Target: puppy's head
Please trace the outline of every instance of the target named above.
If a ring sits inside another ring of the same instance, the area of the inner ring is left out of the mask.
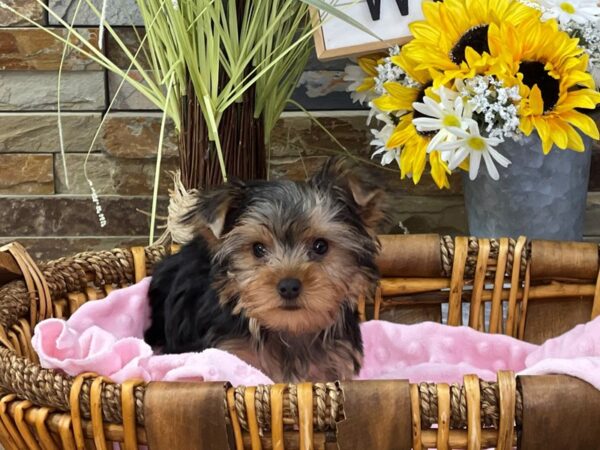
[[[332,159],[312,178],[306,182],[278,181],[272,182],[230,183],[200,196],[196,213],[201,216],[214,236],[215,287],[223,304],[232,302],[234,313],[243,313],[263,327],[274,331],[295,334],[314,333],[334,325],[345,301],[353,309],[360,295],[371,295],[378,276],[375,260],[379,247],[375,227],[383,216],[381,210],[382,192],[363,177],[345,160]]]

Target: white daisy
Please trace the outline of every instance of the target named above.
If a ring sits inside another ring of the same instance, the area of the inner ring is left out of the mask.
[[[565,24],[569,22],[574,21],[580,24],[596,20],[600,15],[600,8],[597,4],[597,0],[541,0],[542,5],[546,11],[541,19],[545,20],[552,18],[556,18],[561,24]]]
[[[458,138],[453,142],[446,142],[438,145],[437,149],[443,152],[450,152],[451,154],[448,159],[448,167],[451,171],[455,169],[467,158],[469,158],[469,179],[474,180],[478,173],[482,156],[491,179],[499,180],[499,174],[494,163],[494,160],[503,167],[507,167],[511,162],[499,153],[494,147],[503,141],[496,138],[486,138],[481,136],[479,127],[475,121],[469,122],[469,130],[468,132],[458,128],[453,129]]]
[[[471,112],[470,108],[466,108],[463,100],[456,92],[442,86],[438,92],[441,100],[440,104],[426,95],[423,99],[423,103],[415,102],[413,104],[414,110],[427,117],[420,117],[413,119],[413,123],[419,132],[437,132],[430,142],[427,148],[428,153],[435,150],[441,142],[456,140],[454,129],[466,130],[471,122]]]
[[[371,89],[364,89],[365,80],[369,76],[357,65],[346,65],[343,80],[350,83],[346,90],[350,92],[353,102],[359,102],[360,104],[364,104],[375,98],[378,95]]]
[[[380,161],[381,165],[385,166],[390,164],[395,161],[399,164],[400,149],[396,148],[391,149],[385,146],[395,129],[394,124],[388,116],[384,114],[377,114],[377,119],[385,123],[385,125],[381,130],[372,129],[371,132],[375,138],[369,143],[376,148],[371,157],[372,159],[378,155],[382,155]]]

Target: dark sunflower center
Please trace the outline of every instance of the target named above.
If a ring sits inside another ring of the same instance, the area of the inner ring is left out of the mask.
[[[450,55],[452,60],[456,65],[466,61],[465,54],[467,47],[470,47],[480,54],[490,51],[488,41],[488,33],[489,25],[479,25],[468,30],[459,40],[452,49]]]
[[[519,72],[523,74],[523,80],[524,84],[531,88],[535,85],[540,89],[544,105],[544,111],[549,111],[553,109],[559,99],[560,84],[558,80],[550,76],[548,72],[545,68],[545,64],[538,61],[525,61],[520,64]]]
[[[424,98],[426,94],[426,90],[432,86],[433,84],[431,81],[422,87],[415,101],[421,103],[422,103]],[[435,135],[437,133],[434,131],[421,131],[417,130],[417,133],[422,136],[426,136],[430,137]],[[413,115],[414,120],[415,118],[429,117],[416,110],[414,110]]]

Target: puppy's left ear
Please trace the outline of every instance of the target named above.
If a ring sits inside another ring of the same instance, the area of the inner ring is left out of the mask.
[[[325,190],[331,190],[343,195],[345,201],[353,204],[366,227],[373,230],[387,218],[384,212],[385,206],[385,193],[376,181],[374,174],[358,166],[346,158],[335,157],[328,160],[318,173],[314,175],[310,182],[319,188]]]
[[[196,235],[199,234],[205,238],[209,244],[213,244],[231,229],[236,216],[235,212],[240,208],[242,191],[245,185],[240,181],[233,181],[223,185],[203,191],[195,191],[192,199],[188,201],[187,212],[180,219],[180,224],[188,226],[192,234]]]
[[[367,182],[362,178],[356,177],[352,173],[348,179],[348,187],[352,195],[354,200],[359,208],[359,213],[365,224],[368,228],[375,229],[385,220],[384,206],[385,198],[385,194],[382,189]]]

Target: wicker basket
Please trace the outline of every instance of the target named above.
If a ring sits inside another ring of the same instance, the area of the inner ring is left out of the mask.
[[[146,444],[152,449],[361,449],[488,448],[509,449],[518,444],[521,449],[600,449],[600,393],[584,382],[566,376],[518,377],[508,372],[498,372],[497,382],[484,382],[473,376],[465,377],[463,385],[421,383],[413,385],[403,381],[309,383],[235,388],[221,383],[145,383],[134,379],[120,385],[89,373],[74,378],[40,367],[30,342],[34,325],[47,317],[67,317],[86,301],[100,299],[112,290],[132,284],[151,273],[153,265],[171,251],[165,248],[137,248],[85,253],[37,266],[18,243],[0,249],[0,441],[6,449],[108,449],[115,443],[127,450]],[[600,289],[598,245],[590,243],[570,243],[500,239],[494,240],[417,235],[413,236],[382,236],[383,252],[378,262],[383,276],[373,304],[360,303],[362,317],[385,318],[407,323],[441,319],[441,304],[448,303],[447,323],[458,326],[462,320],[462,308],[469,304],[469,326],[484,331],[484,308],[489,310],[489,333],[503,333],[538,344],[600,314]]]

